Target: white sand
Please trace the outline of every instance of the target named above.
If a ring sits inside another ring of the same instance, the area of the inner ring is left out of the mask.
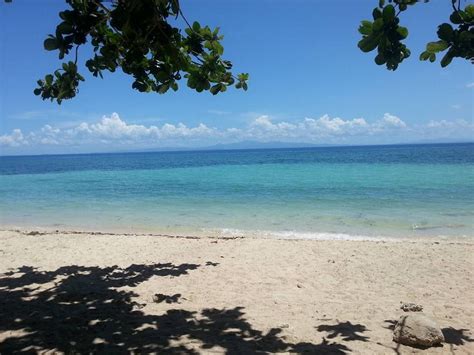
[[[229,353],[237,354],[283,352],[387,354],[402,353],[442,354],[447,353],[474,354],[474,285],[474,241],[421,240],[410,242],[376,241],[319,241],[301,240],[185,238],[68,233],[29,235],[24,232],[0,231],[0,354],[27,349],[91,352],[157,351],[163,353]],[[401,301],[422,303],[425,313],[435,319],[444,330],[448,342],[441,347],[424,350],[399,345],[392,341],[391,325],[403,312],[399,309]],[[171,296],[159,303],[152,302],[154,293]]]

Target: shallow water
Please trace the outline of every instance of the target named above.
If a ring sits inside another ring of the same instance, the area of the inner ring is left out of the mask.
[[[108,229],[126,231],[174,231],[178,233],[196,230],[223,231],[228,234],[260,230],[281,235],[315,237],[321,234],[371,236],[474,236],[474,144],[444,144],[440,145],[416,145],[260,150],[65,155],[55,156],[0,157],[0,224],[7,226],[36,226],[63,229]]]

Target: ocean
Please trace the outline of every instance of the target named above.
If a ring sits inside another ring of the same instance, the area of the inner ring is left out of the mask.
[[[474,237],[474,143],[459,144],[405,145],[252,150],[160,152],[0,157],[0,225],[4,228],[24,227],[66,230],[111,231],[127,233],[153,233],[275,236],[286,238],[410,237],[425,236]]]

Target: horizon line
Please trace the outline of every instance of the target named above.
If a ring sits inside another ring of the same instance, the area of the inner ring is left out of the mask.
[[[206,152],[229,151],[272,150],[299,149],[341,148],[348,147],[373,147],[396,146],[409,146],[418,145],[422,146],[435,145],[460,144],[474,144],[474,140],[472,141],[455,141],[437,142],[425,143],[421,142],[407,143],[366,144],[324,144],[302,143],[290,142],[288,147],[278,147],[268,148],[264,147],[258,148],[228,148],[220,149],[213,146],[195,147],[196,148],[186,147],[181,148],[177,147],[149,148],[149,150],[125,151],[102,151],[78,153],[57,153],[23,154],[7,154],[5,155],[0,153],[0,157],[29,157],[52,156],[90,155],[111,154],[126,154],[169,153],[192,152]],[[252,143],[267,144],[287,144],[284,142],[254,142]],[[243,142],[237,142],[235,143],[218,143],[215,145],[237,144]],[[291,144],[300,145],[300,146],[291,147]]]

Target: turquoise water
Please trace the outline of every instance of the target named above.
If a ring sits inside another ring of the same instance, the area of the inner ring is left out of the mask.
[[[177,152],[11,157],[0,157],[0,224],[7,226],[49,227],[61,229],[112,230],[131,232],[165,232],[188,233],[194,231],[222,231],[228,235],[242,231],[268,231],[278,235],[312,237],[327,233],[333,235],[386,236],[474,236],[474,144],[447,144],[443,145],[418,145],[233,151]]]

